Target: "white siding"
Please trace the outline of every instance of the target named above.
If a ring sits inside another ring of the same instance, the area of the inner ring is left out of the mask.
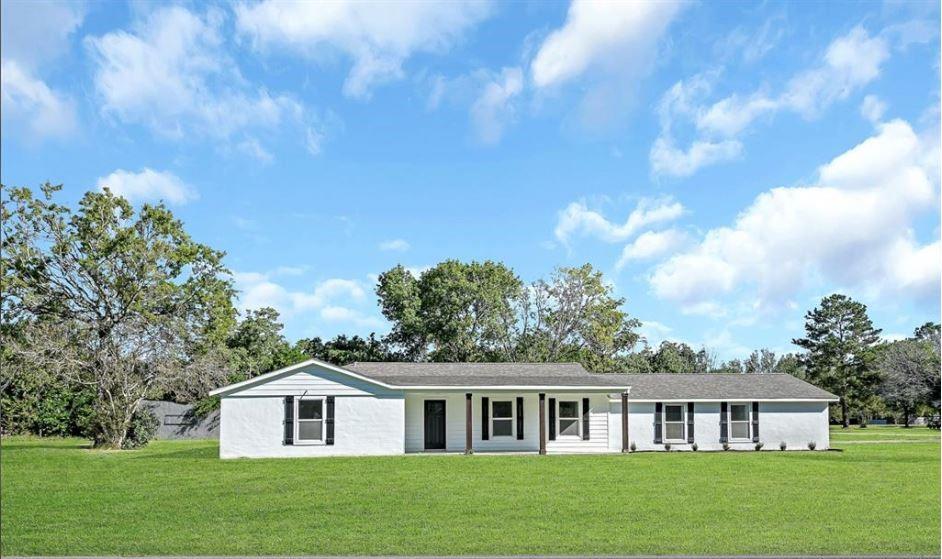
[[[221,398],[220,421],[220,457],[225,458],[248,457],[289,457],[343,455],[383,455],[403,453],[405,448],[403,430],[405,419],[405,406],[402,392],[390,390],[314,365],[302,369]],[[284,396],[335,396],[335,444],[284,445]]]
[[[826,402],[759,402],[759,440],[764,443],[763,450],[779,450],[780,443],[784,441],[788,449],[797,450],[807,449],[808,442],[815,441],[817,450],[829,449],[828,407]],[[654,416],[655,404],[651,402],[629,402],[629,441],[634,443],[638,451],[663,450],[663,444],[654,444]],[[695,407],[694,426],[695,440],[700,450],[723,450],[720,441],[720,402],[696,402]],[[611,406],[609,449],[616,450],[621,448],[621,433],[620,402],[612,401]],[[751,442],[730,442],[731,449],[752,450],[755,444]],[[691,445],[672,443],[672,450],[689,450]]]
[[[503,393],[472,393],[472,448],[479,452],[519,451],[539,451],[539,402],[537,393]],[[466,393],[439,393],[411,392],[405,395],[405,452],[420,452],[424,450],[424,400],[446,400],[446,451],[461,452],[465,451],[466,429]],[[581,394],[547,394],[547,406],[550,398],[582,401],[584,397],[590,397],[590,440],[579,439],[547,441],[547,452],[608,452],[608,398],[606,394]],[[513,437],[491,437],[487,440],[482,440],[482,397],[487,397],[491,401],[511,401],[516,415],[516,401],[517,396],[524,397],[524,439],[516,439],[516,416],[514,422]],[[548,423],[549,415],[548,409],[545,416]]]

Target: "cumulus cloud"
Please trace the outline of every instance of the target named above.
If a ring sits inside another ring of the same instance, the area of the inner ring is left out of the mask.
[[[97,186],[100,190],[106,188],[110,189],[114,194],[122,196],[131,201],[153,201],[162,200],[172,204],[182,205],[197,198],[197,191],[173,174],[165,171],[161,172],[145,167],[141,172],[133,172],[119,169],[104,177],[98,179]]]
[[[353,65],[343,86],[344,93],[350,97],[367,98],[375,85],[404,77],[403,63],[417,53],[439,53],[449,50],[470,29],[489,16],[491,5],[485,1],[428,2],[413,0],[397,3],[393,9],[386,3],[363,1],[338,1],[325,3],[285,2],[277,0],[266,0],[258,3],[236,5],[235,10],[239,32],[250,39],[257,48],[282,48],[316,60],[325,59],[325,52],[339,52],[352,59]]]
[[[289,95],[274,94],[263,88],[253,88],[241,75],[235,62],[226,52],[222,27],[225,17],[220,10],[211,8],[204,14],[197,14],[181,6],[172,6],[155,10],[133,24],[130,30],[118,30],[96,37],[86,37],[86,44],[95,64],[94,83],[104,114],[124,122],[145,125],[161,136],[177,139],[193,134],[225,140],[251,130],[274,130],[287,124],[295,124],[300,128],[312,118],[301,103]],[[252,137],[247,147],[258,156],[268,152]]]
[[[872,36],[863,28],[858,26],[830,43],[817,65],[792,77],[779,94],[772,94],[765,87],[747,94],[735,93],[712,103],[703,102],[710,93],[717,73],[701,74],[675,84],[664,94],[658,107],[661,124],[661,131],[650,152],[650,162],[653,174],[686,178],[706,166],[735,159],[742,154],[742,144],[737,137],[761,118],[783,111],[790,111],[806,118],[813,118],[834,103],[843,99],[879,77],[883,65],[889,57],[889,44],[883,36]],[[676,147],[674,126],[677,121],[691,122],[698,136],[687,149]]]
[[[589,209],[584,201],[572,203],[559,213],[554,233],[556,238],[566,246],[572,237],[578,235],[595,237],[602,241],[612,243],[625,241],[646,226],[675,220],[685,212],[683,205],[669,198],[660,199],[642,199],[622,224],[614,223],[596,211]]]
[[[759,195],[729,226],[711,229],[695,247],[673,256],[657,266],[648,281],[658,297],[678,302],[687,310],[718,309],[724,296],[754,293],[757,306],[780,306],[805,287],[822,283],[926,300],[937,297],[942,257],[938,240],[922,245],[912,229],[917,216],[938,208],[939,143],[934,136],[919,137],[907,122],[896,120],[880,125],[876,134],[819,168],[816,185],[775,188]]]
[[[632,242],[624,247],[620,258],[616,264],[616,269],[620,270],[633,260],[644,260],[659,257],[680,247],[687,240],[687,234],[679,229],[673,228],[661,231],[648,231],[640,235]]]
[[[311,290],[296,290],[288,289],[278,282],[278,276],[296,275],[293,267],[283,267],[269,272],[241,272],[233,274],[239,294],[238,307],[240,311],[269,307],[275,308],[286,322],[297,322],[307,320],[322,320],[327,322],[347,324],[355,327],[380,328],[385,324],[383,320],[374,314],[376,309],[370,305],[365,284],[355,279],[333,278],[316,283]]]
[[[0,60],[0,111],[5,122],[23,127],[28,138],[37,142],[49,138],[63,138],[71,135],[77,130],[77,114],[74,100],[68,94],[49,85],[43,77],[47,66],[66,52],[72,36],[85,19],[86,5],[82,2],[31,2],[0,2],[0,52],[2,56]]]
[[[389,251],[402,252],[407,251],[412,247],[406,240],[402,239],[393,239],[384,241],[379,244],[379,249],[382,251]]]
[[[861,105],[860,110],[862,116],[870,122],[875,124],[882,120],[882,119],[887,107],[885,102],[875,95],[866,95]]]
[[[578,77],[589,69],[598,68],[611,72],[625,72],[631,64],[638,64],[650,53],[651,49],[683,6],[682,2],[593,2],[586,0],[574,0],[570,6],[565,24],[561,28],[554,31],[542,42],[531,65],[532,80],[537,87],[547,87],[559,85]]]

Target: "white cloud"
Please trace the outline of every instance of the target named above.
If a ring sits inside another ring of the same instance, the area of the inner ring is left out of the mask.
[[[866,95],[863,101],[860,108],[861,115],[870,122],[875,124],[882,120],[882,119],[887,107],[885,102],[875,95]]]
[[[375,308],[367,296],[367,291],[363,283],[354,279],[332,278],[316,283],[311,290],[290,290],[274,280],[277,276],[294,275],[303,270],[295,267],[280,267],[271,272],[240,272],[234,274],[237,289],[240,293],[237,307],[242,311],[264,307],[274,307],[286,322],[297,322],[318,319],[333,323],[342,323],[357,327],[377,329],[383,327],[385,323],[381,317],[375,315]]]
[[[213,7],[201,16],[179,6],[159,8],[133,24],[130,31],[117,30],[98,37],[86,37],[86,44],[96,66],[94,77],[95,88],[102,103],[102,112],[123,122],[141,124],[166,137],[177,139],[194,134],[227,140],[236,133],[252,129],[274,130],[286,124],[303,122],[309,118],[303,106],[291,96],[272,94],[264,88],[253,89],[241,75],[235,61],[226,54],[223,29],[224,14]]]
[[[0,3],[0,52],[2,56],[0,63],[0,110],[6,123],[24,127],[23,135],[32,140],[39,141],[49,138],[63,138],[72,135],[77,130],[77,117],[75,103],[69,95],[50,86],[43,78],[44,68],[67,51],[71,37],[84,21],[86,6],[83,2],[4,2]]]
[[[620,270],[631,261],[649,259],[662,256],[667,253],[676,249],[686,241],[687,236],[684,231],[673,228],[661,231],[648,231],[640,235],[631,243],[624,247],[619,260],[616,264],[616,269]]]
[[[237,149],[244,154],[254,158],[263,163],[270,163],[274,160],[274,156],[261,145],[257,139],[253,138],[248,138],[237,145]]]
[[[654,45],[683,6],[682,2],[593,2],[586,0],[574,0],[570,6],[565,24],[547,37],[540,47],[531,65],[532,80],[537,87],[547,87],[559,85],[579,76],[590,69],[597,68],[612,72],[624,72],[632,65],[641,63],[650,53]]]
[[[440,53],[448,50],[470,29],[490,15],[490,2],[466,1],[440,2],[408,1],[397,3],[394,8],[382,2],[340,1],[321,3],[268,1],[236,5],[237,28],[241,34],[250,38],[257,48],[281,47],[314,59],[323,60],[333,51],[342,53],[354,61],[344,85],[344,93],[350,97],[367,98],[375,85],[404,77],[403,64],[416,53]]]
[[[889,56],[889,46],[882,36],[871,37],[863,27],[856,27],[845,35],[837,38],[828,46],[818,65],[793,76],[779,95],[773,95],[764,87],[746,95],[735,93],[711,104],[703,102],[718,74],[701,74],[675,84],[663,96],[658,109],[661,121],[661,131],[650,152],[650,162],[653,174],[680,177],[690,176],[702,167],[738,158],[742,151],[742,144],[737,138],[759,119],[783,111],[790,111],[811,119],[835,102],[843,99],[879,77],[882,66]],[[698,135],[687,149],[675,147],[673,124],[681,118],[692,123]]]
[[[641,229],[650,225],[674,220],[684,214],[684,207],[679,203],[668,198],[654,199],[641,199],[623,224],[613,223],[597,212],[589,209],[584,201],[572,203],[559,213],[557,224],[554,231],[555,237],[566,246],[574,235],[592,236],[606,242],[612,243],[625,241]]]
[[[920,138],[905,121],[897,120],[880,125],[878,133],[819,168],[817,185],[775,188],[761,194],[728,226],[709,230],[698,245],[659,264],[649,279],[656,296],[681,303],[687,309],[722,308],[721,298],[754,292],[758,308],[782,306],[802,288],[821,285],[865,289],[879,294],[899,295],[919,300],[937,298],[942,258],[938,241],[921,246],[911,229],[917,216],[937,208],[939,140],[931,135]]]
[[[661,342],[670,339],[673,329],[665,324],[655,321],[643,320],[638,332],[650,346],[654,347],[658,346]]]
[[[25,123],[31,138],[39,140],[52,137],[67,137],[75,131],[77,119],[74,102],[68,97],[49,88],[46,83],[32,75],[18,65],[16,61],[4,59],[0,65],[0,90],[2,90],[2,112],[4,117]]]
[[[523,90],[523,74],[519,68],[504,68],[499,76],[486,84],[480,96],[472,105],[470,110],[472,122],[478,139],[484,144],[493,144],[499,141],[506,125],[514,119],[516,111],[513,101]]]
[[[379,249],[382,251],[391,251],[402,252],[407,251],[412,247],[409,243],[403,239],[393,239],[384,241],[379,244]]]
[[[96,185],[100,189],[109,188],[114,194],[122,196],[132,201],[152,201],[163,200],[169,203],[181,205],[198,198],[196,191],[173,173],[156,171],[146,167],[138,173],[119,169],[107,176],[99,178]]]

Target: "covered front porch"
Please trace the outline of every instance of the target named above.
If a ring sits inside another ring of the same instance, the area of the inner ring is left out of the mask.
[[[612,427],[613,410],[622,421],[622,401],[627,394],[612,394],[610,390],[567,390],[554,387],[553,391],[511,389],[479,391],[408,391],[405,396],[405,452],[446,452],[470,454],[476,452],[588,453],[616,452],[628,449],[628,442],[621,435],[628,432],[617,423]],[[613,395],[617,403],[612,404]]]

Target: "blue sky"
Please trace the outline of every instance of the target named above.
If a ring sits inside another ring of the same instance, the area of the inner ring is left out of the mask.
[[[398,263],[420,270],[447,258],[501,260],[530,282],[558,267],[591,263],[603,272],[652,344],[671,339],[710,347],[725,359],[761,346],[791,352],[790,339],[802,333],[803,314],[829,292],[844,292],[865,302],[888,338],[902,336],[940,315],[939,82],[938,4],[933,2],[667,3],[462,2],[397,4],[161,3],[2,3],[2,179],[5,184],[63,183],[67,201],[106,185],[137,202],[164,199],[197,239],[225,251],[239,288],[241,309],[270,304],[281,310],[289,338],[387,331],[372,292],[376,275]]]

